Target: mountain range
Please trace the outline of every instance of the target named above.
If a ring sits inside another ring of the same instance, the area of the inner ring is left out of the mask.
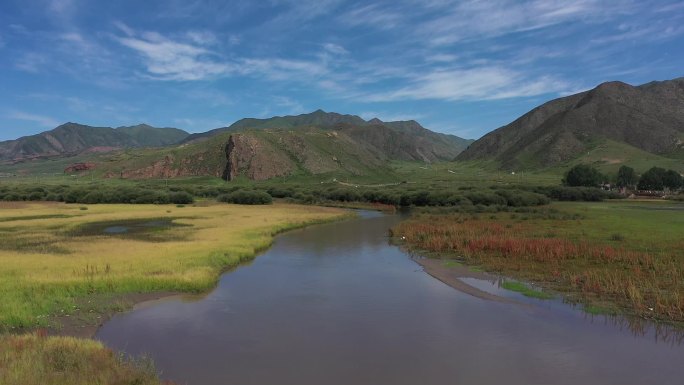
[[[158,128],[143,124],[134,126],[113,128],[109,127],[94,127],[70,122],[59,126],[52,130],[38,134],[8,141],[0,142],[0,160],[8,160],[19,161],[28,159],[78,155],[87,152],[107,152],[119,149],[149,147],[160,147],[175,144],[186,138],[189,134],[182,130],[174,128]]]
[[[114,177],[141,178],[208,175],[234,179],[241,176],[256,180],[296,174],[315,174],[338,173],[342,175],[365,175],[381,172],[391,160],[429,162],[452,160],[473,141],[428,130],[415,121],[384,122],[376,118],[367,121],[357,116],[317,110],[311,113],[292,116],[278,116],[266,119],[243,118],[230,126],[195,134],[172,128],[157,128],[146,125],[115,128],[86,126],[68,122],[48,132],[0,143],[0,161],[29,164],[38,159],[70,159],[76,162],[89,161],[88,166],[66,167],[67,171],[96,169],[105,176]],[[86,156],[95,153],[106,153],[106,159],[93,160]]]
[[[57,166],[88,159],[92,163],[67,170],[92,169],[107,177],[150,178],[188,176],[215,176],[230,180],[242,177],[257,180],[296,175],[372,175],[385,173],[392,161],[434,162],[449,161],[475,162],[485,167],[513,170],[563,170],[573,164],[584,163],[617,169],[623,163],[644,170],[654,165],[666,166],[684,171],[684,77],[636,86],[620,82],[606,82],[591,90],[549,101],[475,141],[428,130],[415,121],[386,122],[319,110],[295,116],[278,116],[266,119],[247,118],[239,120],[229,126],[192,134],[173,128],[156,128],[144,124],[128,127],[92,127],[69,122],[47,132],[0,143],[0,164],[30,164],[41,159],[49,159]]]
[[[378,119],[365,120],[355,115],[344,115],[318,110],[308,114],[260,119],[242,119],[230,126],[216,129],[205,133],[190,135],[177,146],[154,150],[136,152],[134,156],[123,154],[116,162],[110,162],[102,168],[106,175],[136,178],[212,175],[230,180],[243,176],[250,179],[259,180],[292,175],[368,175],[382,172],[391,160],[425,162],[450,161],[472,142],[455,136],[432,132],[414,121],[383,122]]]

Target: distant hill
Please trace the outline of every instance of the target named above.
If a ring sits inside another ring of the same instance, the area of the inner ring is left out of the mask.
[[[116,149],[148,147],[158,147],[178,143],[187,137],[188,133],[182,130],[174,128],[157,128],[142,124],[136,126],[115,128],[105,127],[93,127],[70,122],[59,126],[55,129],[38,134],[8,141],[0,142],[0,160],[14,160],[18,161],[28,159],[75,155],[87,152],[104,152]]]
[[[110,177],[147,178],[206,175],[221,176],[227,179],[234,179],[243,176],[250,179],[259,180],[291,175],[370,175],[384,172],[392,160],[429,162],[451,160],[472,141],[427,130],[414,121],[400,122],[383,122],[377,119],[366,121],[357,116],[323,112],[319,110],[309,114],[261,119],[243,119],[230,126],[190,136],[178,146],[152,150],[144,150],[123,154],[100,168]]]
[[[620,82],[608,82],[588,91],[550,101],[532,110],[511,123],[487,134],[458,155],[457,160],[481,160],[494,161],[504,169],[536,169],[554,167],[575,161],[590,160],[596,163],[618,164],[642,161],[646,153],[650,159],[676,162],[684,158],[684,77],[673,80],[649,83],[639,86],[633,86]]]
[[[280,116],[264,119],[247,118],[239,120],[228,127],[219,128],[203,133],[189,135],[182,143],[191,143],[201,141],[223,132],[237,132],[247,129],[265,129],[270,128],[287,129],[316,128],[341,131],[358,140],[372,142],[376,147],[383,148],[390,153],[393,159],[429,161],[451,160],[473,141],[452,135],[433,132],[423,127],[414,120],[406,121],[384,122],[376,118],[367,121],[358,116],[328,112],[319,109],[311,113],[292,116]]]
[[[191,134],[182,142],[187,143],[206,139],[212,136],[225,132],[234,132],[250,128],[254,129],[273,128],[279,128],[284,129],[298,127],[313,127],[324,128],[331,127],[340,123],[344,123],[358,125],[363,125],[367,122],[358,116],[350,115],[344,115],[332,112],[328,113],[320,109],[311,113],[292,116],[278,116],[264,119],[250,118],[244,118],[237,121],[230,126],[215,129],[202,133]]]

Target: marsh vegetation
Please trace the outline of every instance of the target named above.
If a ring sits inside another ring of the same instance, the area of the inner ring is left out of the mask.
[[[588,309],[625,313],[673,323],[684,323],[684,222],[679,205],[663,202],[607,202],[603,203],[555,203],[550,206],[516,213],[497,213],[486,215],[424,211],[394,228],[394,235],[403,237],[411,248],[430,252],[503,274],[536,283],[548,289],[564,293],[568,300],[585,303]]]

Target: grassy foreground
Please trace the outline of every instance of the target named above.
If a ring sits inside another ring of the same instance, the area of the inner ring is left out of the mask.
[[[9,335],[0,336],[0,385],[105,385],[126,384],[151,385],[160,383],[153,365],[145,360],[133,360],[116,354],[97,341],[67,337],[47,337],[37,334],[19,336]]]
[[[259,251],[269,246],[275,233],[307,224],[335,219],[347,214],[340,209],[281,204],[262,206],[242,206],[222,204],[210,204],[182,207],[167,205],[74,205],[51,203],[0,203],[0,332],[40,327],[52,327],[56,317],[78,312],[80,306],[90,298],[104,295],[162,291],[200,292],[213,287],[222,271],[252,257]],[[125,234],[105,234],[104,230],[120,224],[135,227],[136,231]],[[154,227],[158,223],[169,226]]]
[[[413,249],[432,252],[517,278],[534,282],[540,285],[566,294],[570,300],[585,303],[590,311],[617,312],[681,324],[684,320],[684,205],[666,202],[621,201],[623,202],[577,203],[558,202],[546,207],[530,209],[523,213],[470,214],[420,213],[394,228],[394,235],[405,237],[407,245]]]

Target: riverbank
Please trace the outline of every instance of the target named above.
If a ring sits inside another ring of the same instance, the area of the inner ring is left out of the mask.
[[[455,261],[533,283],[551,291],[562,293],[568,301],[583,303],[585,311],[593,313],[624,314],[680,325],[684,322],[684,242],[681,237],[684,232],[683,206],[668,202],[623,201],[592,203],[554,203],[546,207],[494,214],[476,214],[416,212],[413,217],[394,228],[395,237],[405,237],[406,244],[410,249],[450,261]]]
[[[11,384],[47,383],[66,384],[92,383],[92,372],[102,373],[107,383],[117,380],[146,384],[158,383],[152,363],[120,357],[91,339],[99,326],[117,312],[128,309],[139,303],[181,293],[201,293],[213,288],[221,273],[251,259],[270,246],[275,235],[287,230],[340,219],[352,214],[341,209],[285,204],[262,206],[240,206],[205,202],[194,206],[146,205],[69,205],[65,204],[12,202],[0,204],[0,233],[4,237],[0,249],[0,335],[4,348],[0,353],[0,382]]]
[[[34,328],[56,328],[55,320],[79,313],[92,300],[87,313],[99,313],[97,304],[103,302],[136,302],[131,294],[163,292],[181,292],[198,293],[210,289],[223,271],[249,259],[270,245],[275,234],[289,229],[341,218],[349,213],[338,209],[282,204],[263,206],[247,206],[211,204],[193,206],[147,205],[74,205],[47,203],[4,203],[0,214],[0,232],[3,236],[0,255],[0,328],[10,332]],[[124,303],[109,303],[114,307],[123,307]],[[109,295],[113,301],[99,301]]]

